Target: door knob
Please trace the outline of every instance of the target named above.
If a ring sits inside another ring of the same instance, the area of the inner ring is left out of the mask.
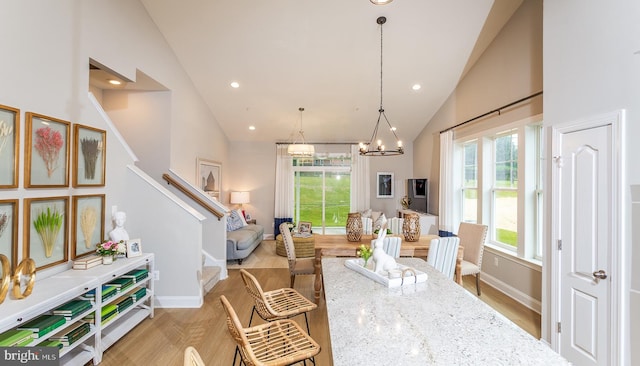
[[[603,270],[599,270],[594,272],[593,271],[593,276],[596,280],[597,281],[601,279],[606,279],[607,277],[607,275],[605,271]]]

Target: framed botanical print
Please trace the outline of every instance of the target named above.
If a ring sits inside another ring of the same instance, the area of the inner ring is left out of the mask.
[[[106,159],[106,131],[83,125],[74,124],[73,155],[73,166],[72,183],[73,187],[99,187],[105,185]]]
[[[394,198],[394,188],[393,184],[394,178],[394,173],[388,172],[377,172],[377,198]]]
[[[18,170],[19,152],[20,110],[12,107],[0,105],[0,189],[5,188],[18,188]]]
[[[197,158],[197,174],[196,181],[199,187],[208,194],[218,200],[220,200],[221,182],[221,163],[201,158]]]
[[[25,188],[69,187],[69,150],[70,122],[30,112],[26,112],[25,159]]]
[[[0,200],[0,254],[5,255],[11,262],[14,269],[17,265],[18,237],[18,199],[10,199],[8,200]]]
[[[49,197],[45,198],[28,198],[24,200],[24,239],[23,258],[31,258],[35,261],[37,270],[39,270],[53,266],[57,264],[64,263],[68,260],[68,226],[67,222],[68,212],[68,197]]]
[[[72,252],[72,260],[90,254],[95,253],[96,245],[104,240],[104,235],[105,209],[104,205],[105,201],[105,195],[80,195],[78,196],[72,196],[72,221],[71,232],[72,238],[71,242]]]

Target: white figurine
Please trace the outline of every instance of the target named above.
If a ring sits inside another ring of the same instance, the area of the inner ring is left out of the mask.
[[[126,213],[121,211],[117,211],[113,216],[114,228],[110,233],[109,231],[109,237],[111,241],[118,242],[122,240],[130,240],[127,232],[124,228],[124,224],[126,220]]]
[[[375,264],[375,272],[378,273],[385,271],[393,270],[399,268],[394,258],[386,253],[383,248],[384,244],[384,239],[386,236],[386,225],[383,225],[379,231],[378,238],[374,240],[373,247],[373,253],[372,257]]]

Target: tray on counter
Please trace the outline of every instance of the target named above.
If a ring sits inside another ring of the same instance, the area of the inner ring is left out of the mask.
[[[405,286],[426,281],[428,277],[426,273],[398,263],[398,269],[399,273],[396,273],[397,277],[391,278],[388,271],[384,271],[381,273],[377,273],[370,269],[363,266],[364,261],[361,259],[348,259],[344,262],[346,267],[359,273],[389,288]]]

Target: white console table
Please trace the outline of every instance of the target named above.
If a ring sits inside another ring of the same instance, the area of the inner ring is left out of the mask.
[[[433,215],[425,213],[421,213],[416,211],[410,210],[398,210],[398,217],[403,218],[405,214],[412,213],[418,214],[420,218],[419,221],[420,222],[421,236],[428,235],[438,235],[439,233],[438,220],[438,216]]]

